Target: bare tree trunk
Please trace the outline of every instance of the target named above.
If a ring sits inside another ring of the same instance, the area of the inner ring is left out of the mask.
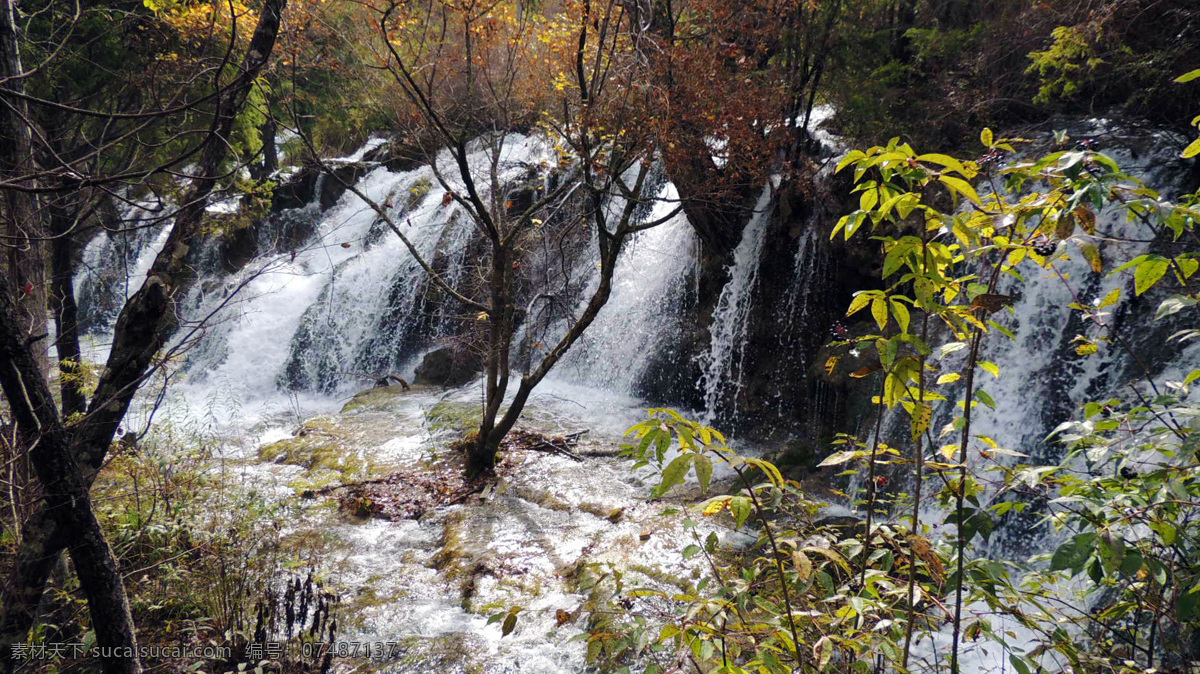
[[[0,383],[23,432],[38,438],[33,462],[47,490],[46,500],[26,524],[26,532],[16,556],[17,565],[4,588],[3,616],[0,620],[0,655],[10,662],[12,644],[25,638],[36,617],[36,608],[60,550],[68,549],[89,603],[99,646],[117,649],[101,661],[107,672],[140,672],[131,618],[119,568],[93,514],[88,491],[132,400],[176,326],[174,303],[187,289],[194,277],[186,262],[187,249],[199,231],[209,195],[215,187],[227,155],[232,125],[273,50],[286,0],[266,0],[237,78],[219,95],[213,125],[199,156],[198,170],[183,198],[167,241],[141,289],[125,304],[117,321],[109,360],[88,406],[86,419],[67,430],[56,410],[45,378],[32,369],[29,345],[10,319],[15,310],[8,282],[0,277]],[[69,270],[56,282],[69,284]],[[69,327],[69,310],[59,317]]]
[[[73,283],[75,269],[74,258],[74,239],[70,234],[78,216],[77,202],[73,199],[64,204],[50,204],[48,208],[50,212],[51,252],[50,305],[55,324],[55,348],[60,376],[60,390],[63,417],[68,420],[72,415],[84,412],[86,408],[86,399],[80,388],[81,380],[78,376],[81,354],[79,339],[78,312]]]
[[[45,492],[45,507],[38,512],[47,512],[61,531],[71,531],[68,549],[87,599],[99,648],[112,650],[101,655],[104,672],[112,674],[136,674],[142,671],[136,653],[137,642],[131,613],[118,564],[93,512],[88,491],[90,484],[74,461],[70,434],[58,413],[47,382],[15,320],[16,308],[12,300],[12,290],[6,279],[0,276],[0,363],[0,383],[22,436],[34,439],[31,458]],[[55,560],[51,559],[44,565],[47,578]]]
[[[508,268],[511,252],[500,237],[492,237],[492,268],[489,281],[489,290],[491,302],[489,346],[485,364],[486,376],[483,414],[475,445],[469,453],[467,472],[472,477],[492,473],[499,444],[491,439],[509,381],[508,361],[513,331],[513,323],[511,319],[511,290],[508,286]]]
[[[16,320],[27,338],[47,334],[47,329],[42,229],[39,225],[37,203],[32,191],[8,190],[4,193],[6,264],[10,284],[17,289]],[[11,177],[32,176],[35,171],[29,113],[24,100],[15,96],[6,96],[3,107],[2,148],[0,152],[0,168]],[[3,88],[14,93],[23,93],[24,70],[22,65],[16,15],[16,0],[0,0],[0,76],[4,81]],[[48,340],[40,340],[32,350],[42,372],[49,372]],[[33,179],[23,181],[23,186],[31,188],[36,186]]]
[[[542,359],[535,370],[521,378],[517,391],[502,417],[497,420],[500,405],[505,393],[504,387],[498,390],[488,389],[492,397],[485,400],[484,418],[480,427],[478,436],[468,455],[468,476],[474,476],[491,472],[501,443],[519,418],[532,392],[592,324],[611,296],[612,283],[620,253],[625,242],[633,230],[633,219],[638,199],[628,200],[614,227],[608,227],[602,192],[593,191],[591,200],[592,215],[598,230],[597,235],[600,263],[600,276],[598,284],[583,312],[556,344]],[[511,308],[511,290],[506,286],[493,286],[493,302],[509,307],[507,314],[508,337],[503,343],[503,353],[491,354],[505,358],[501,362],[506,364],[512,335],[515,330],[515,317]],[[642,164],[634,188],[626,190],[632,194],[641,194],[649,166]],[[507,268],[508,260],[506,256],[501,258]],[[507,382],[507,368],[502,381]]]

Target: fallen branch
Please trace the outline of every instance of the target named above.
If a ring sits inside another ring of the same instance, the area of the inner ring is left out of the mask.
[[[589,430],[585,429],[565,436],[548,437],[535,433],[521,430],[513,431],[505,442],[506,448],[513,449],[545,452],[560,454],[580,463],[585,459],[571,450]]]
[[[410,390],[410,384],[404,379],[394,374],[389,373],[384,375],[374,375],[365,373],[353,372],[335,372],[335,375],[354,376],[371,380],[375,382],[375,388],[390,386],[389,380],[397,382],[405,391]]]
[[[368,485],[384,484],[396,481],[396,475],[390,475],[386,477],[332,485],[318,489],[312,489],[301,492],[300,496],[303,498],[313,498],[319,495],[327,495],[341,489],[346,489]]]

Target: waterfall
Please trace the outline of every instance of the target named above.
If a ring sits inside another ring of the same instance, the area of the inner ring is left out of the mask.
[[[270,251],[230,276],[214,266],[204,270],[184,304],[189,320],[211,317],[188,354],[185,388],[191,398],[216,389],[255,404],[280,399],[279,389],[331,393],[363,387],[364,380],[343,373],[377,374],[401,369],[439,336],[423,310],[428,290],[427,275],[398,236],[394,235],[374,210],[350,191],[320,217],[310,240],[292,250]],[[357,181],[357,190],[384,207],[419,252],[452,287],[461,283],[471,262],[467,250],[475,228],[456,203],[444,203],[445,191],[428,165],[414,170],[396,173],[378,166]],[[505,137],[498,178],[505,182],[517,180],[548,156],[543,143],[516,134]],[[468,159],[485,174],[489,153],[476,149]],[[451,157],[444,151],[439,158],[444,176],[454,176]],[[465,189],[448,178],[451,189]]]
[[[440,301],[411,253],[363,201],[350,192],[321,212],[322,173],[312,204],[273,215],[258,233],[258,256],[234,272],[221,269],[216,247],[200,256],[199,278],[181,307],[186,321],[178,339],[191,343],[183,379],[174,389],[181,399],[201,400],[217,393],[263,408],[286,406],[283,391],[306,393],[325,408],[364,382],[340,373],[401,371],[462,324],[439,310]],[[827,326],[815,324],[828,302],[827,279],[838,262],[822,239],[822,214],[814,213],[786,249],[772,238],[773,187],[767,186],[758,197],[715,298],[701,298],[700,246],[683,213],[630,239],[618,260],[611,298],[547,383],[588,405],[589,422],[627,425],[627,418],[596,402],[622,396],[638,398],[648,378],[664,376],[664,363],[688,365],[686,385],[695,387],[707,423],[723,417],[723,430],[735,435],[739,394],[757,394],[745,385],[747,365],[754,358],[792,364],[798,345],[828,342]],[[1155,345],[1144,361],[1156,381],[1177,380],[1200,363],[1200,346],[1164,342],[1185,317],[1152,321],[1159,295],[1133,298],[1129,275],[1097,273],[1071,248],[1058,266],[1079,294],[1077,298],[1055,274],[1030,267],[1011,309],[992,317],[1016,333],[1015,342],[993,333],[985,341],[983,356],[1001,368],[1000,380],[981,372],[977,380],[996,402],[996,413],[980,407],[971,429],[1042,464],[1060,461],[1063,449],[1045,438],[1056,425],[1076,414],[1082,401],[1128,396],[1129,383],[1146,377],[1139,365],[1113,344],[1090,357],[1077,356],[1071,341],[1077,333],[1095,339],[1103,336],[1066,306],[1073,301],[1090,303],[1119,287],[1124,296],[1110,319],[1140,348]],[[464,289],[481,254],[473,224],[455,203],[444,203],[445,191],[429,166],[399,173],[377,166],[356,180],[357,189],[385,206],[416,248],[451,286]],[[120,212],[130,229],[119,233],[101,232],[87,244],[75,286],[88,331],[103,342],[123,301],[139,287],[167,233],[162,204],[134,200]],[[1129,171],[1164,192],[1181,190],[1186,172],[1175,158],[1179,139],[1163,133],[1125,132],[1097,121],[1071,135],[1116,137],[1122,145],[1109,153]],[[1099,216],[1096,242],[1108,267],[1161,245],[1138,225],[1107,211]],[[995,558],[1025,559],[1055,543],[1047,531],[1032,529],[1032,518],[1008,518],[983,552]],[[507,183],[530,179],[530,168],[557,164],[556,154],[533,138],[508,135],[498,179]],[[792,384],[810,386],[808,417],[821,418],[859,390],[820,380]],[[591,247],[574,257],[538,259],[537,264],[570,264],[582,299],[597,280]],[[663,178],[646,220],[668,216],[680,196]],[[971,651],[965,670],[986,671],[1003,665],[1004,652]],[[907,416],[902,412],[887,419],[889,437],[908,437]],[[488,152],[475,150],[468,160],[487,176]],[[816,129],[813,137],[835,152],[838,139]],[[934,423],[935,431],[950,420],[953,404],[946,403]],[[757,307],[779,277],[780,295]],[[342,161],[360,161],[377,141]],[[930,509],[925,522],[941,522],[944,513]],[[817,124],[831,111],[818,108],[812,117]],[[443,153],[444,177],[456,173]],[[552,510],[541,508],[529,517],[546,517]],[[1013,294],[1016,284],[1009,282],[999,292]],[[941,647],[940,634],[923,645]],[[471,624],[455,630],[485,629]],[[459,391],[462,401],[475,392]]]
[[[101,335],[111,330],[121,307],[141,286],[155,258],[165,243],[170,228],[161,215],[167,209],[161,202],[145,199],[122,203],[118,210],[121,228],[116,231],[101,230],[84,247],[78,272],[74,280],[74,290],[80,309],[80,328],[85,335]],[[107,353],[107,341],[102,339],[103,345],[93,357],[103,359]]]
[[[986,470],[989,463],[1055,465],[1064,459],[1066,447],[1047,436],[1062,422],[1077,417],[1084,402],[1132,398],[1131,386],[1153,398],[1145,380],[1178,381],[1200,365],[1200,345],[1165,341],[1167,336],[1188,324],[1182,315],[1155,322],[1155,309],[1168,292],[1158,287],[1140,298],[1135,297],[1131,273],[1109,274],[1118,264],[1165,244],[1143,225],[1111,207],[1098,214],[1095,237],[1076,233],[1098,246],[1106,268],[1098,274],[1070,243],[1055,264],[1057,272],[1023,264],[1024,284],[1005,276],[997,292],[1014,296],[1013,310],[997,312],[992,318],[1016,334],[1013,341],[994,331],[985,337],[980,357],[999,366],[999,379],[981,370],[976,373],[976,384],[995,400],[995,412],[980,405],[972,418],[971,435],[992,437],[1001,448],[1025,453],[1029,457],[983,456],[974,442],[967,461],[974,471]],[[1184,190],[1186,175],[1177,156],[1181,141],[1172,134],[1137,131],[1118,134],[1121,145],[1102,149],[1126,171],[1169,197]],[[1054,549],[1071,532],[1055,532],[1039,520],[1054,505],[1036,501],[1026,513],[1003,517],[987,542],[979,541],[978,554],[994,559],[1023,560]],[[1118,288],[1122,297],[1107,319],[1140,351],[1141,365],[1114,343],[1104,343],[1107,331],[1080,318],[1068,305],[1074,302],[1098,305],[1101,299]],[[1008,650],[969,644],[964,648],[963,671],[997,671],[1007,665]],[[935,433],[953,418],[955,401],[962,402],[962,385],[943,391],[950,399],[936,410],[932,427]],[[1105,119],[1071,127],[1070,136],[1112,138],[1118,135]],[[907,446],[908,415],[901,410],[889,414],[886,437],[905,438],[894,446]],[[949,632],[935,633],[918,649],[931,667],[936,652],[949,648]],[[1079,334],[1103,344],[1098,354],[1078,356],[1073,340]],[[928,501],[921,517],[927,523],[940,523],[947,513]],[[961,366],[964,350],[932,364],[947,372]],[[1038,635],[1010,625],[1019,632],[1009,647],[1029,643]],[[980,496],[984,506],[998,498],[1011,498],[992,491]],[[954,536],[954,526],[941,527],[942,535]]]
[[[638,378],[643,376],[663,345],[671,343],[671,336],[687,328],[681,323],[683,305],[693,293],[686,282],[698,273],[698,241],[685,216],[680,212],[663,224],[634,235],[622,251],[616,266],[610,299],[564,361],[561,376],[622,395],[636,395]],[[667,216],[677,206],[679,198],[674,186],[666,182],[659,192],[654,207],[646,219],[653,220]]]
[[[704,393],[704,418],[707,423],[713,422],[719,405],[728,399],[735,399],[742,385],[742,366],[750,323],[749,318],[767,226],[770,222],[770,208],[772,200],[772,188],[767,186],[762,192],[756,203],[750,220],[743,231],[742,238],[733,255],[733,261],[728,270],[730,279],[720,294],[710,327],[711,340],[708,352],[699,357],[703,373],[697,385]]]

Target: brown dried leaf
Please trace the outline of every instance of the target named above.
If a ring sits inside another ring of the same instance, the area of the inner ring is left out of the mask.
[[[930,541],[920,536],[914,535],[909,535],[907,540],[912,550],[925,564],[939,585],[943,582],[945,575],[945,570],[940,559],[934,550]]]
[[[1003,307],[1010,306],[1015,302],[1012,296],[1000,294],[989,294],[985,293],[978,296],[972,301],[972,308],[982,308],[990,314],[1000,310]]]

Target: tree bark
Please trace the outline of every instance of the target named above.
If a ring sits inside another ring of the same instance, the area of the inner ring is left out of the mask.
[[[610,228],[605,212],[603,192],[589,186],[592,191],[592,213],[597,229],[597,241],[600,263],[600,276],[598,284],[582,313],[555,345],[542,359],[535,370],[521,378],[516,394],[501,417],[499,411],[507,385],[507,368],[503,373],[504,388],[486,390],[490,397],[485,397],[485,410],[476,441],[469,451],[467,472],[470,477],[490,473],[494,468],[495,459],[501,443],[519,418],[532,392],[592,324],[611,296],[612,282],[621,250],[629,235],[634,231],[633,220],[638,199],[629,199],[617,220],[616,226]],[[642,164],[635,185],[627,192],[640,195],[649,170],[647,164]],[[511,309],[508,313],[508,330],[503,357],[506,359],[515,325]],[[501,294],[507,298],[510,291],[505,285]]]
[[[176,327],[175,299],[184,294],[195,276],[185,263],[188,246],[199,231],[209,195],[214,189],[227,157],[232,124],[273,50],[286,0],[266,0],[237,78],[218,96],[213,124],[200,152],[197,172],[182,199],[168,239],[140,290],[125,304],[118,318],[109,359],[82,421],[67,429],[54,406],[45,377],[33,369],[29,344],[15,327],[11,286],[0,277],[0,363],[0,384],[22,431],[36,438],[35,467],[47,490],[44,502],[26,524],[26,534],[16,553],[17,564],[4,589],[4,612],[0,624],[0,655],[11,665],[11,645],[25,638],[36,617],[36,608],[59,552],[68,549],[89,603],[99,646],[117,649],[101,660],[106,672],[140,672],[132,623],[118,565],[101,532],[90,503],[88,491],[136,391],[153,368],[156,356]],[[69,270],[59,282],[69,284]]]
[[[27,338],[47,334],[47,320],[44,263],[43,228],[39,226],[37,202],[31,191],[7,190],[4,194],[6,265],[10,284],[18,291],[14,317]],[[0,170],[10,177],[29,177],[21,183],[29,187],[34,186],[33,176],[36,170],[33,157],[32,134],[28,108],[24,100],[16,96],[4,96],[2,138],[0,144]],[[16,0],[0,0],[0,75],[3,79],[1,97],[5,91],[20,94],[24,91],[24,76],[16,17]],[[42,339],[32,351],[42,372],[49,372],[48,340]]]
[[[88,491],[90,484],[74,461],[70,434],[59,416],[47,382],[15,320],[16,307],[12,300],[12,287],[0,276],[0,363],[0,383],[21,435],[32,440],[30,456],[44,489],[44,508],[60,531],[70,531],[68,549],[88,602],[98,646],[104,649],[129,649],[130,654],[136,653],[136,637],[131,613],[118,564],[93,512]],[[138,674],[141,670],[139,659],[110,654],[100,658],[104,671],[113,674]],[[55,560],[44,564],[47,578]]]
[[[80,389],[79,366],[82,362],[79,338],[78,313],[73,283],[75,264],[74,238],[71,233],[79,213],[73,207],[79,202],[69,199],[65,208],[60,204],[50,204],[50,231],[53,237],[50,243],[51,251],[50,306],[55,325],[55,347],[60,377],[60,391],[63,418],[69,421],[72,415],[84,413],[87,399]]]

